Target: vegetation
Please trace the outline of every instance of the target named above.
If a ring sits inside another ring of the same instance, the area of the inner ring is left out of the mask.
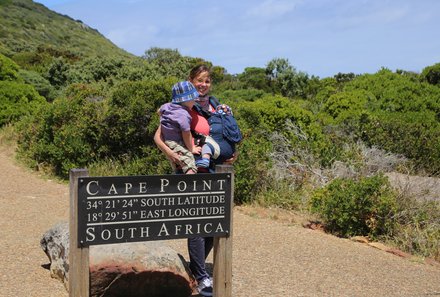
[[[68,16],[59,14],[47,9],[44,5],[27,0],[0,1],[0,44],[3,49],[3,54],[13,54],[17,53],[26,54],[32,54],[36,49],[44,47],[46,52],[55,49],[58,53],[55,55],[62,54],[72,59],[89,56],[102,56],[107,57],[116,55],[126,57],[133,56],[119,48],[106,39],[96,30],[91,28],[79,20],[74,20]]]
[[[335,179],[324,188],[316,191],[310,201],[312,206],[312,210],[321,214],[327,223],[326,228],[330,231],[339,235],[344,236],[362,235],[373,237],[384,234],[391,234],[394,228],[392,219],[396,211],[396,196],[393,192],[386,178],[382,174],[370,177],[362,178],[358,181],[350,179]]]
[[[296,70],[287,59],[275,58],[267,63],[266,68],[248,67],[239,75],[230,75],[224,69],[200,58],[182,56],[177,49],[149,48],[142,57],[135,57],[117,48],[97,32],[80,22],[53,12],[29,0],[0,1],[0,124],[10,140],[12,133],[17,141],[17,154],[28,166],[65,178],[72,167],[87,167],[92,175],[126,175],[171,173],[171,166],[154,144],[153,136],[158,124],[157,108],[169,100],[171,86],[178,80],[185,79],[191,68],[199,63],[209,64],[214,72],[214,95],[232,107],[245,138],[238,147],[240,154],[235,166],[236,178],[236,203],[254,203],[316,214],[329,231],[340,236],[366,235],[372,238],[392,241],[406,251],[439,259],[440,223],[439,201],[424,202],[392,189],[384,173],[393,171],[421,175],[438,176],[440,169],[440,105],[439,64],[426,67],[421,74],[383,69],[373,74],[338,73],[334,77],[318,78]]]

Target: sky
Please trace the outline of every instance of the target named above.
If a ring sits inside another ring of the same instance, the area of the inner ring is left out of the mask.
[[[426,67],[440,62],[440,0],[211,0],[33,0],[57,12],[78,20],[97,30],[119,47],[140,57],[151,47],[177,49],[182,55],[202,58],[224,68],[231,74],[241,74],[246,67],[265,67],[273,58],[285,58],[296,70],[322,78],[332,76],[340,72],[360,74],[377,72],[382,68],[420,72]]]

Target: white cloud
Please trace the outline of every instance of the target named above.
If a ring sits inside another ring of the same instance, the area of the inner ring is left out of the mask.
[[[294,10],[296,4],[301,1],[297,1],[291,0],[292,1],[284,0],[266,0],[261,3],[248,11],[247,15],[255,17],[274,18],[282,16]]]

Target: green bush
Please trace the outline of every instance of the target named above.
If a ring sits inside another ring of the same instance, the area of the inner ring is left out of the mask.
[[[32,86],[18,82],[10,81],[0,81],[0,127],[8,123],[12,123],[18,120],[23,116],[29,114],[38,107],[38,105],[45,103],[45,99],[41,96],[38,93]]]
[[[172,170],[172,169],[168,161],[160,150],[153,146],[143,146],[141,154],[133,156],[124,155],[124,156],[117,158],[104,158],[88,164],[89,172],[91,176],[116,176],[139,175],[146,175],[169,174]]]
[[[171,97],[171,88],[176,79],[171,78],[158,82],[150,81],[124,82],[116,86],[113,90],[107,103],[108,107],[105,115],[104,124],[106,128],[103,136],[109,148],[109,155],[114,156],[125,154],[135,154],[140,153],[140,148],[146,145],[155,145],[152,140],[155,132],[159,124],[159,120],[157,112],[158,108],[163,104],[170,101]]]
[[[363,112],[364,113],[368,106],[369,97],[368,93],[362,90],[357,90],[355,91],[349,91],[335,94],[330,96],[326,102],[323,107],[323,111],[330,115],[336,122],[340,123],[349,119],[353,119],[357,120]]]
[[[17,124],[18,137],[18,152],[32,167],[49,169],[55,174],[62,177],[67,177],[71,168],[83,168],[90,162],[102,156],[107,150],[101,139],[103,102],[95,100],[100,94],[84,85],[73,86],[69,93],[70,98],[57,98],[53,103],[43,105],[32,115],[24,118]]]
[[[440,124],[436,119],[436,115],[432,112],[425,112],[387,113],[377,113],[362,125],[363,139],[367,144],[378,146],[384,150],[403,155],[410,160],[416,165],[416,169],[423,170],[429,173],[434,174],[440,172]]]
[[[71,168],[82,167],[107,159],[116,160],[122,164],[131,164],[133,170],[140,167],[138,159],[145,159],[149,163],[143,165],[141,172],[153,172],[154,164],[154,159],[159,159],[157,154],[152,155],[148,146],[155,146],[152,139],[159,123],[156,111],[161,104],[170,100],[170,92],[174,79],[170,79],[159,82],[128,82],[120,84],[113,89],[110,95],[90,85],[79,84],[70,86],[65,93],[67,97],[56,99],[52,104],[48,104],[39,109],[35,114],[24,119],[18,126],[19,142],[19,154],[29,161],[31,166],[39,168],[48,168],[59,176],[66,177]]]
[[[357,235],[361,235],[375,237],[380,235],[392,233],[394,227],[391,219],[396,212],[396,197],[389,184],[387,178],[381,175],[377,175],[372,177],[361,178],[357,181],[348,179],[336,179],[331,182],[325,187],[316,191],[312,196],[310,201],[312,211],[319,214],[323,218],[326,228],[331,232],[344,237]]]
[[[244,139],[237,149],[238,153],[238,158],[234,165],[234,170],[237,177],[235,180],[235,201],[240,204],[252,202],[260,191],[261,192],[267,185],[266,179],[268,174],[269,166],[268,154],[271,149],[271,145],[267,138],[263,132],[251,132],[242,131],[244,134]]]
[[[0,81],[20,81],[20,78],[18,74],[19,68],[17,64],[12,61],[12,60],[1,54],[0,55]]]
[[[23,78],[25,83],[28,84],[32,85],[41,96],[45,97],[48,102],[53,101],[57,95],[57,93],[54,87],[50,84],[48,80],[47,80],[39,74],[37,72],[25,70],[20,70],[19,73],[22,78]]]
[[[430,84],[413,80],[411,77],[394,73],[389,70],[384,69],[374,74],[367,74],[357,77],[353,80],[345,85],[344,92],[365,90],[369,95],[368,109],[371,111],[404,112],[423,112],[427,111],[440,112],[440,89]]]

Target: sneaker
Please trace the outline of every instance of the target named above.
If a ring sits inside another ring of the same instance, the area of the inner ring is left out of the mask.
[[[213,296],[213,287],[212,280],[209,278],[205,278],[199,282],[198,285],[197,289],[198,289],[200,295],[204,296],[209,297]]]
[[[201,158],[201,159],[196,160],[196,166],[202,168],[209,168],[210,162],[210,160],[205,158]]]

